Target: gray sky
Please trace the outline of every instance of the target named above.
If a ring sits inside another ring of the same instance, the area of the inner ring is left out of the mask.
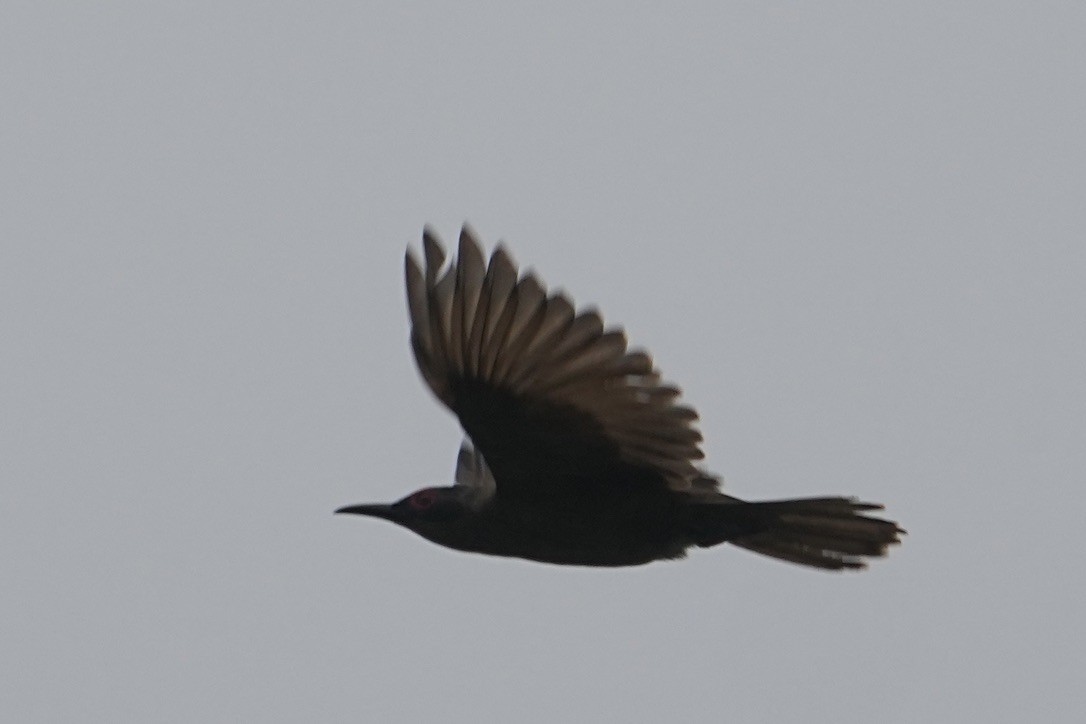
[[[212,721],[837,722],[1078,721],[1085,706],[1083,519],[1086,454],[1086,73],[1086,14],[1077,3],[706,3],[659,7],[401,3],[6,3],[0,15],[0,455],[0,720],[25,722]],[[449,482],[460,435],[455,420],[427,395],[408,356],[401,255],[429,221],[451,242],[466,219],[488,245],[505,238],[518,260],[629,331],[701,412],[708,466],[746,498],[845,493],[883,502],[910,532],[904,546],[860,576],[814,573],[723,546],[677,562],[623,570],[571,569],[449,552],[384,523],[331,516],[340,504],[395,499],[420,486]]]

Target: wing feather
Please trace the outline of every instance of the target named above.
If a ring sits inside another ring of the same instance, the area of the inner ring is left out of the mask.
[[[641,480],[654,477],[670,489],[709,489],[716,483],[694,465],[702,456],[696,411],[679,403],[680,388],[663,382],[648,351],[629,348],[623,329],[606,327],[595,309],[578,310],[565,294],[550,295],[534,273],[520,275],[509,253],[499,244],[487,262],[471,229],[463,227],[455,259],[448,263],[436,235],[428,227],[423,234],[424,269],[409,250],[405,263],[412,346],[421,375],[438,398],[456,414],[475,446],[462,449],[457,468],[466,480],[488,462],[499,491],[518,486],[561,484],[575,478],[579,484],[592,484],[586,471],[619,471]]]

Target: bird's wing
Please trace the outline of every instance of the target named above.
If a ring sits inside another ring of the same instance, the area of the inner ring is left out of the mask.
[[[491,468],[501,495],[519,486],[552,485],[576,479],[580,485],[603,473],[639,474],[675,490],[707,488],[709,479],[693,463],[702,458],[695,411],[677,403],[679,388],[663,383],[648,352],[629,349],[621,328],[605,328],[598,311],[577,311],[571,301],[561,294],[550,294],[531,272],[521,276],[509,254],[499,244],[488,263],[467,226],[461,232],[457,257],[446,267],[444,251],[431,229],[423,233],[425,268],[407,251],[405,266],[412,346],[420,373],[436,396],[459,417],[462,425]]]

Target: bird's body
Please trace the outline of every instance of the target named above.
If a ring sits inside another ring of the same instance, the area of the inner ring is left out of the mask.
[[[719,480],[694,465],[702,457],[694,410],[678,403],[679,389],[663,383],[647,352],[628,349],[621,329],[605,329],[597,311],[578,311],[563,295],[549,295],[533,275],[520,276],[507,253],[499,245],[487,265],[477,244],[465,226],[456,260],[444,269],[444,252],[429,229],[424,235],[425,272],[408,252],[406,269],[412,345],[421,374],[435,395],[457,415],[468,438],[460,452],[454,487],[425,488],[392,505],[352,505],[337,511],[387,518],[436,543],[459,550],[571,565],[622,566],[682,557],[690,546],[707,547],[727,542],[785,560],[825,569],[863,568],[862,556],[882,556],[902,531],[893,523],[861,514],[882,507],[839,497],[748,503],[719,492]]]
[[[687,537],[674,534],[675,506],[669,501],[660,501],[664,504],[654,510],[620,508],[577,511],[527,510],[519,506],[495,504],[472,516],[440,524],[417,523],[413,529],[428,540],[458,550],[559,564],[594,566],[622,566],[643,564],[656,560],[682,557],[691,542]]]
[[[597,475],[581,478],[569,476],[570,487],[558,494],[505,498],[500,494],[476,513],[433,525],[423,522],[415,527],[416,532],[434,542],[460,550],[553,563],[598,566],[617,566],[641,564],[655,560],[681,557],[692,542],[687,535],[677,533],[681,514],[680,497],[669,492],[656,481],[637,482],[638,471],[629,471],[629,475]]]

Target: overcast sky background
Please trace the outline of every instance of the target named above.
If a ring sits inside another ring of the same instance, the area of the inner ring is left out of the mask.
[[[1086,449],[1086,13],[1078,3],[787,3],[597,4],[577,10],[548,3],[6,3],[0,13],[0,720],[16,722],[489,722],[830,722],[1079,721],[1086,704],[1084,520]],[[449,482],[460,433],[454,419],[428,396],[409,357],[401,256],[429,221],[451,244],[466,219],[489,247],[504,238],[518,261],[628,330],[701,413],[708,467],[724,475],[729,492],[752,498],[843,493],[883,502],[910,533],[903,546],[863,575],[827,575],[722,546],[678,562],[615,570],[565,568],[449,552],[383,522],[331,515],[342,504],[396,499],[420,486]]]

